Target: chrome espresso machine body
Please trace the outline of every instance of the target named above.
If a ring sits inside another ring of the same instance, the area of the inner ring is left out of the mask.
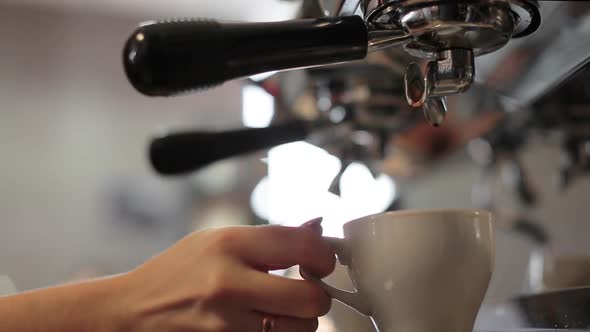
[[[130,82],[140,93],[152,97],[169,97],[215,87],[228,80],[248,78],[248,82],[268,90],[277,100],[275,119],[268,128],[244,128],[220,132],[185,131],[168,133],[154,138],[150,145],[150,163],[162,176],[178,176],[192,173],[216,161],[300,140],[309,140],[339,157],[344,165],[354,162],[365,163],[375,176],[380,172],[397,176],[408,173],[396,168],[408,137],[422,137],[424,132],[433,137],[421,151],[422,157],[408,160],[413,175],[417,169],[434,169],[437,156],[458,148],[466,148],[472,158],[482,169],[482,180],[474,184],[474,204],[496,210],[498,203],[490,187],[497,185],[514,194],[518,203],[526,207],[538,204],[537,193],[529,183],[520,159],[520,152],[534,133],[556,139],[563,148],[563,164],[556,172],[560,177],[560,188],[566,190],[571,182],[590,171],[590,106],[587,63],[590,59],[590,3],[575,1],[491,0],[305,0],[298,18],[290,21],[259,23],[221,23],[211,20],[175,20],[145,23],[132,33],[124,48],[123,58],[125,70]],[[590,329],[590,288],[583,287],[547,292],[534,281],[542,271],[531,269],[529,293],[488,308],[490,317],[509,314],[517,318],[508,329],[536,328]],[[529,237],[543,250],[551,245],[544,229],[524,216],[516,216],[508,227]],[[279,72],[262,80],[254,80],[251,76],[274,71]],[[497,326],[483,323],[478,328],[492,331]],[[330,190],[339,193],[337,176]],[[510,177],[499,176],[500,170],[509,169]]]

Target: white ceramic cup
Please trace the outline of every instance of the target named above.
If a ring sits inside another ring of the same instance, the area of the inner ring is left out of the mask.
[[[493,271],[495,250],[493,216],[489,211],[475,210],[418,210],[383,213],[354,220],[344,225],[344,238],[325,238],[333,247],[341,264],[347,266],[355,291],[351,292],[335,288],[320,281],[323,288],[335,299],[370,317],[376,329],[381,332],[471,332]],[[309,280],[313,278],[302,271],[302,275]]]

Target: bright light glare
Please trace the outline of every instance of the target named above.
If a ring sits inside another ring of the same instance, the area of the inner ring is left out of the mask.
[[[246,127],[255,128],[263,128],[269,126],[274,116],[274,100],[273,96],[269,94],[262,88],[252,85],[246,85],[242,91],[242,117],[243,123]]]
[[[330,184],[341,168],[340,160],[324,150],[304,142],[297,142],[284,145],[271,149],[268,156],[269,174],[260,182],[252,193],[251,202],[254,213],[274,224],[297,226],[306,221],[320,216],[324,217],[324,235],[342,237],[342,225],[353,219],[385,211],[396,196],[395,183],[387,175],[381,175],[375,180],[367,167],[361,164],[353,163],[346,170],[341,179],[341,196],[336,196],[328,191]]]
[[[270,196],[268,190],[269,192],[269,181],[268,177],[264,177],[256,186],[253,191],[251,195],[250,203],[254,213],[259,217],[265,220],[270,220],[270,208],[268,200]]]
[[[342,176],[340,181],[342,208],[347,217],[353,219],[380,212],[385,211],[391,204],[396,195],[396,189],[395,184],[389,176],[382,174],[375,179],[370,171],[366,166],[359,163],[352,163],[345,171]]]
[[[337,197],[328,192],[331,180],[338,172],[341,167],[340,160],[323,150],[305,142],[296,142],[274,148],[269,151],[268,160],[269,196],[267,200],[270,209],[269,218],[270,222],[291,226],[297,226],[305,221],[320,216],[324,216],[333,204],[337,203]]]
[[[260,217],[273,223],[291,226],[297,226],[305,221],[325,214],[330,201],[337,201],[337,197],[328,192],[331,181],[339,171],[341,164],[339,160],[325,151],[305,142],[296,142],[275,147],[269,151],[267,160],[268,168],[268,176],[261,180],[252,193],[251,201],[254,212]]]
[[[263,81],[268,78],[277,73],[279,71],[269,71],[271,72],[260,73],[262,74],[253,75],[249,77],[250,79],[256,82],[260,82]]]

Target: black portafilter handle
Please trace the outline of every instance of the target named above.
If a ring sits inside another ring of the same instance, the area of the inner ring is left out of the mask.
[[[141,26],[129,37],[124,49],[124,66],[129,81],[138,91],[148,96],[171,96],[217,85],[229,80],[250,76],[266,72],[322,65],[362,59],[366,56],[368,47],[368,33],[364,20],[358,16],[352,16],[263,23],[220,23],[209,20],[190,20],[153,23]]]
[[[170,176],[182,175],[196,171],[201,168],[220,160],[269,148],[282,144],[303,140],[314,130],[322,127],[327,124],[299,120],[266,128],[246,129],[241,129],[222,132],[184,132],[174,133],[157,138],[152,141],[149,148],[149,158],[154,169],[161,175]]]

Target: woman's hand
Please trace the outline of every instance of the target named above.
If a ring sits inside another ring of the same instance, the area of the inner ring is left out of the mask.
[[[271,315],[275,320],[274,332],[298,332],[315,331],[317,327],[317,318],[329,312],[331,300],[315,282],[290,279],[266,273],[268,270],[281,269],[297,265],[320,277],[330,274],[334,270],[335,258],[333,251],[321,237],[321,227],[317,220],[299,228],[273,226],[251,227],[235,227],[198,232],[185,238],[163,253],[123,277],[127,286],[120,298],[128,312],[127,330],[138,332],[156,331],[161,332],[261,332],[263,318]]]
[[[289,279],[266,273],[272,269],[281,269],[300,264],[305,270],[318,276],[325,276],[333,270],[336,258],[330,247],[321,239],[321,227],[317,220],[298,228],[276,227],[235,227],[194,233],[143,265],[128,273],[107,278],[31,291],[7,297],[0,297],[0,319],[2,331],[23,332],[261,332],[264,318],[272,317],[275,323],[272,332],[308,332],[317,329],[317,318],[327,313],[330,307],[330,299],[315,282]]]

